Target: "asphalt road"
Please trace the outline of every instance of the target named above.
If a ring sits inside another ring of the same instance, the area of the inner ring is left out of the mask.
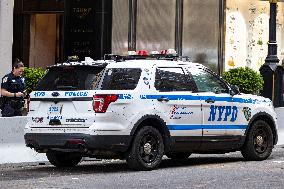
[[[0,189],[9,189],[18,188],[22,189],[39,188],[77,188],[101,188],[105,189],[136,188],[169,188],[173,189],[178,188],[230,188],[228,189],[241,188],[259,189],[268,188],[284,188],[284,147],[279,146],[273,150],[272,156],[267,160],[259,162],[248,162],[244,160],[239,152],[227,154],[215,155],[192,155],[189,159],[180,161],[175,161],[165,158],[160,166],[157,170],[142,172],[138,172],[129,170],[125,161],[116,160],[90,161],[81,162],[78,167],[72,168],[58,169],[46,163],[4,164],[0,165]]]

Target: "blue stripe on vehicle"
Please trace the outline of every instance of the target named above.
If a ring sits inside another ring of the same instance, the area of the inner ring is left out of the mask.
[[[169,130],[194,130],[209,129],[213,129],[211,130],[218,129],[227,129],[231,130],[238,129],[246,129],[247,127],[247,125],[168,125]]]
[[[251,104],[262,103],[266,103],[270,101],[268,100],[264,100],[258,101],[260,100],[250,98],[246,99],[244,98],[226,97],[207,96],[188,95],[140,95],[140,99],[157,99],[163,97],[167,98],[170,100],[206,100],[210,98],[216,101],[229,102],[247,103]]]
[[[130,94],[119,94],[118,100],[119,99],[133,99],[133,96]]]
[[[261,100],[249,98],[245,99],[246,98],[227,97],[206,96],[188,95],[140,95],[140,99],[144,100],[146,99],[151,100],[158,99],[162,97],[168,98],[170,100],[181,100],[179,101],[186,100],[199,100],[204,101],[210,98],[218,102],[233,102],[250,104],[267,103],[271,101],[267,100]],[[119,99],[127,99],[125,100],[133,99],[133,95],[129,94],[119,94]]]

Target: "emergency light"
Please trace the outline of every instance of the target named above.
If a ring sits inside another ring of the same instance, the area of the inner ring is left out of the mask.
[[[149,53],[148,51],[144,50],[132,51],[128,51],[128,56],[149,56],[153,55],[151,56],[156,55],[168,55],[175,56],[177,55],[177,51],[176,53],[175,49],[166,49],[168,50],[163,50],[159,52],[160,51],[152,51]]]
[[[176,51],[174,50],[176,49],[168,49],[166,50],[158,51],[156,50],[148,52],[147,50],[129,51],[128,52],[126,56],[121,55],[107,54],[104,56],[104,60],[106,60],[106,58],[110,58],[110,60],[114,60],[118,62],[124,61],[126,60],[149,59],[147,58],[152,59],[162,60],[160,59],[169,60],[180,60],[184,59],[187,61],[189,61],[189,57],[185,56],[178,56]]]

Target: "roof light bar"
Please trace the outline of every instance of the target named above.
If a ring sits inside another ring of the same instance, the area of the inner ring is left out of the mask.
[[[149,52],[145,50],[132,51],[128,51],[128,55],[124,56],[121,55],[107,54],[104,56],[104,60],[113,60],[117,62],[125,61],[126,60],[145,59],[169,60],[173,61],[176,60],[189,61],[189,57],[187,56],[178,56],[177,53],[174,49],[167,49],[169,50],[155,51],[151,51],[149,55]]]
[[[137,55],[144,56],[149,56],[149,55],[148,51],[144,50],[139,50],[138,52],[137,50]]]

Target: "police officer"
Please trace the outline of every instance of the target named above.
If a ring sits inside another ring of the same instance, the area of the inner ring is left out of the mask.
[[[2,78],[1,89],[1,94],[3,99],[3,103],[1,108],[2,112],[2,117],[21,116],[22,114],[21,112],[24,105],[25,87],[25,83],[24,79],[22,75],[24,71],[24,64],[18,59],[17,58],[13,64],[13,68],[12,72],[6,75]]]

